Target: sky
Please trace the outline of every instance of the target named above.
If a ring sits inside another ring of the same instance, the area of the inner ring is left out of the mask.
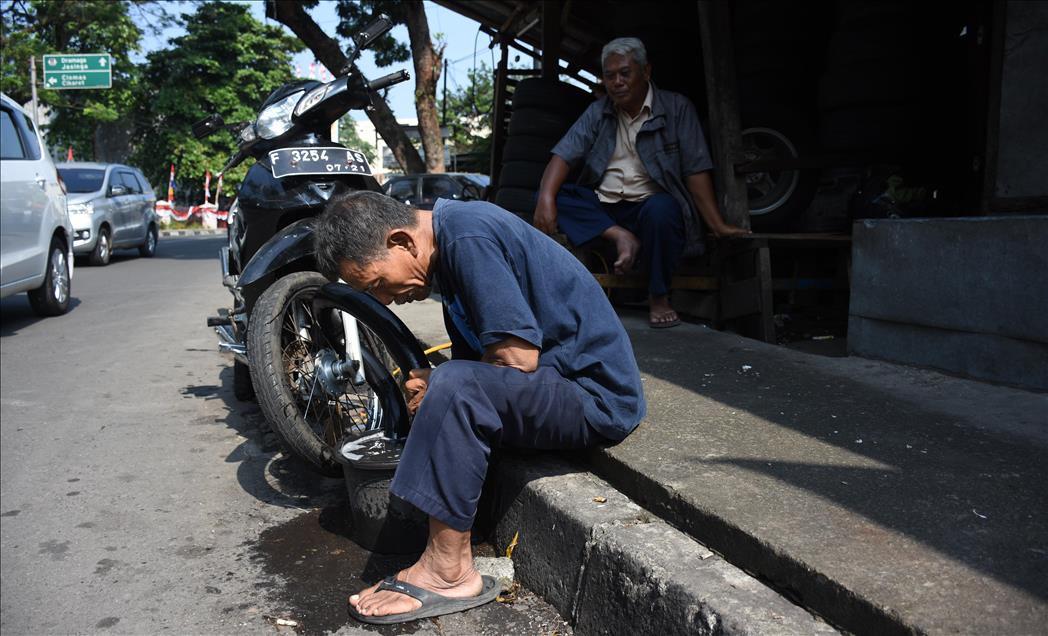
[[[442,33],[446,42],[445,57],[449,64],[447,87],[449,92],[468,83],[467,73],[475,63],[478,67],[482,61],[493,68],[493,50],[489,49],[490,37],[478,32],[478,23],[431,2],[424,2],[431,35],[435,38]],[[390,89],[387,101],[397,118],[416,118],[413,96],[415,83],[409,80]],[[332,36],[339,21],[336,11],[336,2],[332,0],[321,0],[317,7],[309,10],[313,18],[324,32]],[[414,76],[411,60],[385,68],[376,67],[372,53],[365,51],[357,63],[365,77],[375,78],[403,68]],[[169,40],[182,34],[182,29],[167,29],[160,37],[147,33],[143,39],[143,53],[134,60],[142,61],[146,53],[169,47]],[[264,18],[264,3],[260,0],[230,0],[249,5],[255,18],[262,22],[287,29],[278,22]],[[313,54],[307,49],[293,57],[294,63],[304,77],[309,75],[310,64],[316,62]],[[193,11],[193,2],[167,2],[168,12],[175,14]],[[406,44],[408,40],[407,27],[397,26],[390,32],[396,39]],[[354,119],[366,119],[364,113],[350,113]],[[438,94],[443,88],[443,76],[438,87]],[[259,96],[260,103],[264,96]]]

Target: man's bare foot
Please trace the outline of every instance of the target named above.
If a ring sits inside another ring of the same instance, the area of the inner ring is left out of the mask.
[[[396,579],[450,598],[467,598],[479,595],[483,587],[483,579],[473,566],[469,532],[456,531],[431,517],[429,542],[418,562],[398,574]],[[377,591],[377,584],[349,597],[349,603],[361,614],[367,616],[385,616],[410,612],[422,606],[416,598],[388,590]]]
[[[613,242],[616,246],[617,256],[613,268],[615,274],[624,274],[631,270],[641,247],[641,243],[633,233],[618,225],[607,228],[600,236]]]
[[[653,328],[666,328],[675,326],[681,323],[678,315],[669,303],[668,295],[661,296],[652,296],[649,300],[649,326]]]

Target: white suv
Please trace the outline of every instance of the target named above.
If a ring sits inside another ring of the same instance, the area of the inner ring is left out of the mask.
[[[24,110],[6,95],[0,94],[0,223],[0,298],[26,291],[33,310],[43,316],[63,314],[68,310],[73,269],[72,254],[72,228],[66,207],[66,194],[55,167],[39,133]]]

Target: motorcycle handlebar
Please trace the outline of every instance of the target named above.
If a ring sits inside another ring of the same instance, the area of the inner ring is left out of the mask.
[[[392,85],[406,81],[410,79],[410,75],[406,70],[401,70],[396,72],[380,77],[368,82],[368,90],[374,92],[385,88]]]

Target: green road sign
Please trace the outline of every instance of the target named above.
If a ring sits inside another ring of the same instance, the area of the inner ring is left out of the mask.
[[[87,89],[110,88],[112,83],[111,64],[111,57],[107,54],[52,54],[43,56],[43,88],[56,90],[69,89]]]

